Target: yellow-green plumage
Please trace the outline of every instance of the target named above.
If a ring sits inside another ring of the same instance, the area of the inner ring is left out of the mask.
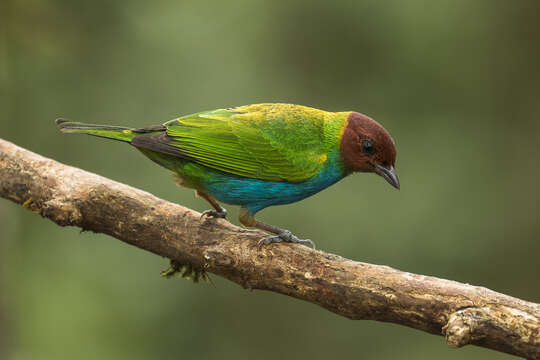
[[[183,185],[203,191],[226,203],[243,205],[252,214],[268,206],[294,202],[314,194],[341,179],[347,172],[342,163],[339,153],[340,140],[349,112],[334,113],[298,105],[286,104],[255,104],[226,109],[220,109],[192,114],[168,121],[161,126],[138,129],[77,123],[60,120],[58,124],[63,132],[84,133],[129,142],[155,162],[177,173],[182,180]]]
[[[258,104],[199,113],[182,117],[165,123],[167,134],[175,139],[170,143],[204,166],[232,174],[269,181],[278,181],[301,182],[313,177],[321,168],[328,158],[328,152],[339,147],[339,137],[348,113],[332,113],[297,105],[281,104]]]
[[[376,172],[398,189],[400,184],[394,172],[395,146],[389,134],[378,123],[362,114],[351,112],[330,112],[293,104],[255,104],[232,108],[207,111],[180,117],[160,125],[140,129],[77,123],[64,120],[56,120],[62,132],[83,133],[128,142],[153,161],[175,172],[180,179],[182,185],[196,189],[198,194],[210,202],[214,208],[210,215],[224,217],[227,213],[215,200],[242,206],[240,220],[244,225],[257,227],[278,234],[265,242],[288,241],[308,244],[312,241],[297,239],[290,232],[256,221],[252,215],[268,206],[292,203],[313,195],[338,181],[353,171],[365,171]]]

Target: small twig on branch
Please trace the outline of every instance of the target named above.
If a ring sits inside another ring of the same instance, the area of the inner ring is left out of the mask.
[[[276,244],[258,249],[257,242],[268,235],[261,232],[243,229],[221,219],[201,220],[199,213],[156,197],[148,193],[85,171],[45,158],[0,139],[0,196],[20,204],[62,226],[76,226],[86,230],[108,234],[127,243],[181,263],[186,263],[224,277],[246,288],[269,290],[312,302],[340,315],[353,319],[368,319],[394,323],[445,336],[448,345],[456,347],[472,344],[532,359],[540,359],[540,304],[531,303],[483,288],[437,278],[398,271],[389,267],[357,262],[303,246],[288,244]]]

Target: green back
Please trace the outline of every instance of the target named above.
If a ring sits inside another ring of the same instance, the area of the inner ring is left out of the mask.
[[[202,165],[229,173],[264,180],[298,182],[306,180],[315,175],[327,160],[327,152],[339,148],[339,141],[348,113],[332,113],[297,105],[283,104],[256,104],[229,109],[221,109],[189,115],[164,123],[168,135],[174,139],[169,143]]]

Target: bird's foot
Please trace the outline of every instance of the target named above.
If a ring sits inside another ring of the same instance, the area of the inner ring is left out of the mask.
[[[297,237],[287,230],[282,230],[278,235],[270,237],[263,239],[258,242],[259,249],[263,245],[268,245],[272,243],[286,242],[302,244],[311,247],[315,250],[315,245],[312,240],[308,239],[301,239]]]
[[[202,213],[200,218],[202,219],[202,218],[206,217],[219,218],[226,219],[227,214],[227,210],[224,208],[223,207],[220,211],[214,210],[207,210]]]
[[[163,277],[170,278],[177,274],[179,278],[184,278],[188,280],[193,280],[194,283],[197,283],[201,280],[212,283],[212,282],[206,271],[202,269],[196,268],[190,264],[183,264],[175,260],[170,260],[170,267],[166,270],[162,271],[160,275]]]

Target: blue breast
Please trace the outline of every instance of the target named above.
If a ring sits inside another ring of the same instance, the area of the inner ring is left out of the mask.
[[[342,179],[346,174],[339,152],[336,151],[329,154],[328,158],[324,166],[318,174],[306,181],[298,183],[267,181],[226,174],[221,172],[216,172],[206,179],[204,185],[205,191],[222,202],[230,204],[241,205],[248,209],[252,215],[269,206],[287,204],[299,201],[312,195],[328,187]]]

